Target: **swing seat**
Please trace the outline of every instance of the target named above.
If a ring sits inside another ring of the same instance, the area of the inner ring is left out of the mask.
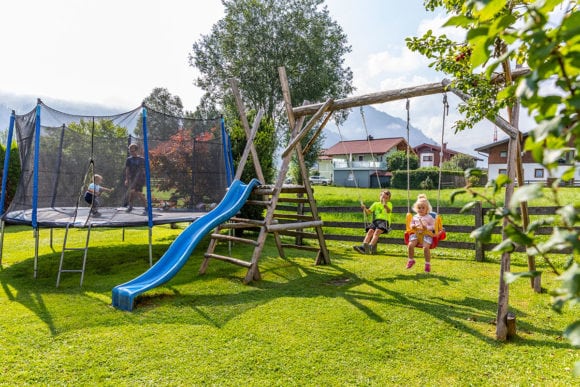
[[[434,212],[429,213],[435,220],[435,226],[433,231],[428,230],[422,233],[417,235],[418,242],[417,247],[423,248],[423,236],[426,235],[432,237],[433,241],[430,246],[430,250],[436,248],[438,244],[438,242],[446,239],[446,233],[443,227],[442,220],[441,216]],[[411,222],[413,217],[413,213],[407,213],[406,218],[406,228],[404,236],[404,240],[406,245],[408,245],[411,235],[416,234],[416,231],[411,229]]]

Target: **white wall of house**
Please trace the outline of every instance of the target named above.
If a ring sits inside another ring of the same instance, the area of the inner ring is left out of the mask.
[[[421,153],[420,156],[420,167],[430,167],[434,166],[434,162],[435,156],[433,152],[427,153]]]
[[[540,163],[523,163],[524,177],[524,183],[544,182],[549,178],[554,178],[561,177],[566,170],[571,166],[569,165],[562,165],[557,168],[556,176],[549,176],[547,171]],[[488,179],[496,179],[499,174],[507,174],[507,164],[490,164],[488,167]],[[576,169],[574,179],[580,182],[580,165],[578,162],[575,167]]]
[[[328,160],[324,159],[326,160],[319,160],[318,163],[318,169],[320,176],[324,177],[325,178],[331,179],[331,181],[334,181],[334,169],[332,164],[332,160],[328,159]]]

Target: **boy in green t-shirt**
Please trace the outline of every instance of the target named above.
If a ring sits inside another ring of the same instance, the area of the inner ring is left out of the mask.
[[[390,201],[391,195],[390,191],[382,191],[379,196],[379,201],[373,203],[368,209],[361,201],[361,207],[367,215],[373,214],[373,222],[366,228],[367,233],[363,241],[362,245],[352,247],[358,252],[362,254],[376,254],[378,240],[381,234],[387,233],[390,229],[392,210],[393,207]]]

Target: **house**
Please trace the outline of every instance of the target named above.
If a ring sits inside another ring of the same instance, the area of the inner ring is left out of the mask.
[[[389,186],[392,175],[388,170],[386,159],[389,154],[396,151],[407,151],[408,142],[402,137],[376,139],[371,136],[364,140],[341,141],[324,151],[318,159],[318,165],[321,176],[330,173],[333,183],[338,186],[349,186],[369,188],[379,187]]]
[[[443,153],[441,150],[441,146],[432,144],[424,143],[413,148],[419,159],[419,167],[430,167],[434,166],[439,167],[441,164],[441,153],[443,154],[443,162],[449,161],[453,157],[462,153],[453,150],[447,147],[446,143],[443,144]],[[483,160],[471,155],[465,155],[474,159],[475,162]]]
[[[564,154],[562,158],[558,161],[560,165],[557,169],[556,176],[548,176],[548,171],[540,164],[535,161],[529,151],[523,152],[522,157],[523,175],[524,184],[537,183],[549,183],[550,179],[561,177],[565,170],[567,170],[571,165],[576,164],[576,169],[574,179],[571,183],[575,185],[574,181],[580,181],[580,164],[574,162],[575,150],[570,150]],[[505,139],[474,149],[478,152],[487,154],[488,158],[488,179],[496,179],[499,174],[507,174],[508,148],[509,139]],[[523,133],[524,140],[528,137],[528,133]],[[573,142],[570,147],[574,148]]]
[[[423,143],[413,148],[419,159],[419,167],[430,167],[435,166],[439,167],[441,164],[441,146],[432,144]],[[459,153],[446,147],[446,142],[443,146],[443,162],[448,161],[454,156]]]

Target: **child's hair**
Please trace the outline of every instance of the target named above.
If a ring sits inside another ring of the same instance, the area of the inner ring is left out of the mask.
[[[428,210],[428,212],[432,212],[433,210],[431,205],[425,194],[419,194],[415,203],[413,206],[413,210],[416,212],[418,212],[418,205],[422,203],[426,205]]]
[[[138,144],[134,143],[133,143],[129,145],[128,149],[131,150],[138,150],[139,148]]]
[[[102,181],[103,179],[101,175],[97,174],[94,175],[94,180],[97,181],[97,180]]]

